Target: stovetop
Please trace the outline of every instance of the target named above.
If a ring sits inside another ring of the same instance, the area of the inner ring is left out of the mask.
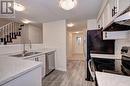
[[[109,67],[108,65],[108,69],[96,70],[97,71],[104,72],[108,73],[121,75],[128,76],[130,76],[125,73],[124,72],[122,69],[122,60],[120,59],[115,59],[115,61],[114,65],[112,65],[110,66],[114,68],[113,69],[109,68]],[[106,66],[107,68],[107,65]],[[102,68],[103,68],[103,67],[102,66]]]
[[[126,76],[130,76],[130,47],[126,46],[124,46],[125,47],[122,47],[121,51],[122,55],[122,58],[120,59],[98,59],[94,58],[93,60],[95,65],[95,70],[97,71],[110,73],[114,74],[125,75]]]

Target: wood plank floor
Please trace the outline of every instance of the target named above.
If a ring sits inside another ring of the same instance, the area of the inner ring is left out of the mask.
[[[45,78],[43,81],[43,86],[93,86],[92,84],[94,83],[86,81],[85,80],[85,72],[84,65],[84,61],[74,61],[70,60],[72,61],[68,61],[67,68],[67,72],[58,71],[56,70]]]
[[[72,56],[71,57],[67,57],[67,60],[77,60],[84,61],[85,59],[83,55],[84,54],[72,54]]]

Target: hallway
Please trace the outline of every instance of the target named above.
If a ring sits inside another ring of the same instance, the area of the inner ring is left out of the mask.
[[[67,57],[67,60],[72,61],[84,61],[86,59],[83,58],[83,54],[72,54],[72,57]]]
[[[84,61],[72,61],[68,60],[67,69],[69,71],[65,72],[57,71],[57,70],[55,71],[44,79],[43,82],[43,86],[92,86],[92,82],[85,81],[85,74]]]

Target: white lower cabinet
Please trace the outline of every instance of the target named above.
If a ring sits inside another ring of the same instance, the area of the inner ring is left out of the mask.
[[[42,68],[42,77],[45,77],[45,68],[46,70],[45,66],[45,62],[46,64],[45,59],[45,54],[41,55],[36,57],[39,59],[37,60],[43,63]]]
[[[45,65],[45,54],[40,55],[29,58],[27,59],[29,60],[42,62],[43,63],[42,68],[42,77],[46,76],[45,75],[45,68],[46,70]]]
[[[42,82],[41,71],[41,67],[37,67],[39,68],[34,69],[31,71],[24,74],[23,75],[12,80],[3,85],[0,86],[42,86]]]
[[[103,31],[103,40],[111,40],[120,39],[124,39],[128,38],[128,31]]]

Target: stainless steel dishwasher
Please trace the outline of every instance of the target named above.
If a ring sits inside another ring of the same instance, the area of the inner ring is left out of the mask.
[[[45,58],[46,62],[46,70],[45,74],[47,75],[53,71],[54,69],[55,71],[55,51],[51,51],[53,52],[49,52],[45,54],[46,60]]]

